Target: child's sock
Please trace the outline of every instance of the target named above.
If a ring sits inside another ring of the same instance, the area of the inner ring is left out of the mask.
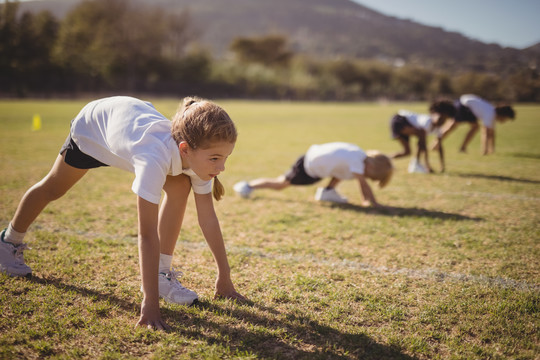
[[[159,272],[164,272],[166,273],[170,271],[172,263],[172,255],[162,254],[160,254],[159,268]]]
[[[22,233],[18,232],[14,230],[11,224],[12,223],[10,223],[6,230],[5,234],[4,241],[9,242],[15,245],[23,244],[22,243],[26,234],[26,232]]]

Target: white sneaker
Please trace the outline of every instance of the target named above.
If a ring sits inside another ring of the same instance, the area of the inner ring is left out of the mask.
[[[159,290],[160,296],[168,302],[177,304],[186,305],[190,305],[198,301],[198,296],[195,292],[188,289],[182,286],[182,284],[178,281],[177,277],[180,277],[183,273],[175,271],[173,267],[169,273],[160,272],[158,276]]]
[[[320,187],[319,189],[318,187],[315,196],[315,200],[320,201],[325,201],[339,203],[347,203],[348,199],[345,197],[341,195],[334,189],[328,189]]]
[[[27,244],[23,244],[17,245],[11,243],[4,240],[5,236],[6,228],[0,234],[0,271],[5,273],[11,276],[30,276],[32,272],[31,268],[25,264],[23,252],[28,248]]]
[[[428,172],[424,166],[419,163],[416,159],[412,159],[409,164],[408,168],[408,172],[411,173],[428,173]]]
[[[247,181],[243,181],[236,183],[233,187],[234,191],[239,194],[242,198],[249,198],[250,194],[252,193],[253,189],[249,186]]]

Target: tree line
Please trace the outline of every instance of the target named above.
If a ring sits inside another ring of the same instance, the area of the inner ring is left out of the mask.
[[[519,101],[540,102],[540,75],[538,69],[530,67],[516,70],[510,74],[470,72],[451,72],[440,69],[353,58],[323,59],[294,53],[290,48],[287,38],[281,35],[236,38],[229,46],[231,56],[217,59],[204,49],[197,46],[197,35],[188,12],[168,13],[159,8],[139,4],[135,6],[128,0],[88,0],[79,4],[63,20],[58,20],[49,12],[19,14],[19,3],[7,1],[0,6],[0,96],[70,96],[89,93],[147,93],[179,96],[194,94],[209,97],[221,97],[314,100],[369,100],[383,98],[395,100],[427,100],[440,96],[455,97],[463,93],[474,93],[491,100]]]

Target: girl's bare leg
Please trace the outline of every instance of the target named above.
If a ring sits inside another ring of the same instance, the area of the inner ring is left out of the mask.
[[[342,180],[332,177],[334,178],[331,178],[327,186],[325,187],[328,189],[334,189],[341,181]]]
[[[16,231],[24,233],[48,204],[53,201],[61,197],[76,183],[87,173],[88,169],[79,169],[66,164],[63,159],[63,154],[58,156],[50,172],[39,182],[31,187],[24,195],[19,204],[11,223],[12,226]]]
[[[471,126],[463,141],[463,142],[460,148],[460,152],[466,152],[468,145],[473,138],[476,133],[478,132],[479,128],[479,127],[478,123],[471,123]]]

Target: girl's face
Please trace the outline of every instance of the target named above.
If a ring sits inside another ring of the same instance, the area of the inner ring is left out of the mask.
[[[235,143],[221,142],[212,143],[210,147],[204,148],[193,149],[185,142],[181,142],[179,145],[183,168],[190,168],[203,180],[210,180],[225,170],[225,162],[234,149]]]

